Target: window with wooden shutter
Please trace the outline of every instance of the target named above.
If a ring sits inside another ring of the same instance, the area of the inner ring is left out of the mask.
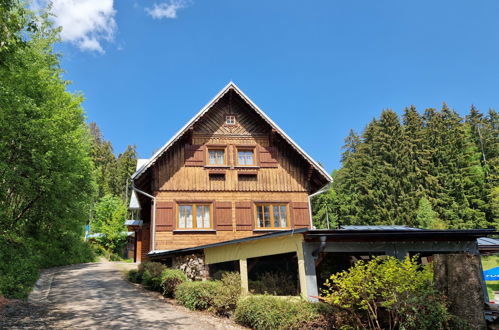
[[[253,229],[254,217],[253,218],[252,202],[235,202],[236,218],[236,231],[249,231]]]
[[[287,205],[278,203],[259,203],[255,205],[256,211],[256,229],[285,229],[290,227],[288,216]]]
[[[185,157],[185,166],[203,166],[205,165],[205,161],[204,146],[202,145],[185,145],[184,153]]]
[[[265,147],[261,146],[259,146],[259,163],[260,167],[265,168],[276,168],[278,164],[277,159],[276,152],[276,148],[272,146]]]
[[[307,202],[293,202],[290,204],[291,210],[292,219],[294,226],[294,228],[305,228],[310,227],[310,215]]]
[[[174,215],[174,202],[157,202],[156,207],[156,232],[165,231],[170,231],[173,229]]]
[[[215,213],[215,217],[216,229],[220,231],[232,231],[233,228],[232,223],[232,202],[214,202]]]

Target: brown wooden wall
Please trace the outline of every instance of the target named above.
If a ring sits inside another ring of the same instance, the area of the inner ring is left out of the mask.
[[[310,221],[308,206],[308,195],[304,193],[270,193],[262,192],[256,193],[248,192],[244,193],[220,192],[209,193],[201,192],[184,193],[163,191],[158,193],[156,221],[156,250],[163,250],[179,249],[263,234],[269,231],[256,230],[255,202],[274,202],[285,203],[288,207],[289,220],[291,228],[302,228],[309,227]],[[209,203],[212,209],[212,222],[214,226],[213,231],[176,230],[176,213],[177,203],[187,201]],[[171,224],[166,228],[165,224]]]

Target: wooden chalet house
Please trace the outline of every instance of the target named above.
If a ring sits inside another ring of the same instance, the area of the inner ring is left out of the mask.
[[[271,232],[312,227],[309,196],[319,190],[332,181],[328,173],[309,156],[232,82],[224,88],[169,141],[149,159],[132,175],[133,185],[141,207],[141,221],[136,221],[128,228],[135,231],[135,248],[137,261],[146,260],[148,252],[174,250],[242,238]]]

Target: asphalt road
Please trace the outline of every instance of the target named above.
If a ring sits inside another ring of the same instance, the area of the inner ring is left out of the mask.
[[[55,268],[44,272],[29,300],[30,304],[43,307],[46,311],[46,321],[36,320],[44,328],[85,329],[241,329],[228,319],[221,319],[205,313],[190,311],[180,306],[176,306],[166,302],[156,293],[148,292],[143,289],[124,280],[124,271],[137,265],[109,262],[100,262]],[[19,327],[30,327],[30,321],[25,319],[22,323],[18,323]],[[37,323],[31,323],[38,328]],[[37,318],[43,317],[38,314]]]

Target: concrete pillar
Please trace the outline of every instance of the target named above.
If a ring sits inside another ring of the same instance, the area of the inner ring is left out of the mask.
[[[239,262],[240,268],[241,286],[243,294],[244,294],[248,293],[249,289],[248,288],[248,278],[247,263],[247,259],[240,259]]]
[[[307,293],[307,298],[311,301],[315,302],[319,300],[316,298],[310,298],[319,296],[317,283],[316,272],[315,260],[312,254],[313,250],[313,246],[308,246],[305,242],[303,245],[304,262],[305,268],[306,283]]]
[[[300,293],[302,297],[308,298],[307,285],[305,267],[305,263],[303,250],[303,246],[304,245],[300,244],[297,248],[298,266],[298,271],[300,287]]]

